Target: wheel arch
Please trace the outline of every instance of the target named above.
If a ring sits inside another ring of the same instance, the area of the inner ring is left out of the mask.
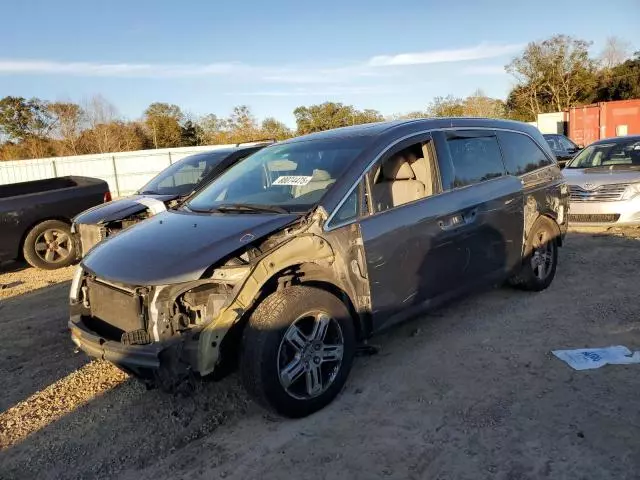
[[[230,304],[226,305],[216,317],[204,327],[198,340],[197,369],[203,375],[213,372],[221,358],[219,347],[231,329],[241,330],[254,309],[265,296],[290,283],[313,285],[324,289],[337,296],[348,308],[354,319],[354,326],[358,334],[367,334],[367,330],[363,329],[362,317],[356,314],[354,292],[350,290],[349,281],[342,278],[346,276],[341,260],[341,255],[335,251],[326,239],[316,234],[297,235],[260,259],[252,268],[248,277],[243,281]]]
[[[546,213],[541,213],[536,221],[542,218],[546,219],[553,227],[555,231],[555,239],[558,245],[558,246],[562,246],[563,243],[561,231],[556,218]]]
[[[238,346],[241,341],[243,331],[256,307],[266,298],[277,291],[290,285],[308,286],[326,291],[334,296],[345,305],[351,316],[358,340],[364,338],[367,332],[366,321],[357,311],[352,296],[345,285],[336,276],[333,269],[329,267],[310,262],[302,262],[286,266],[275,272],[264,282],[251,304],[244,312],[238,321],[231,326],[220,342],[221,360],[225,363],[229,358],[232,364],[236,363],[235,353],[239,352]],[[226,373],[227,368],[221,370]]]

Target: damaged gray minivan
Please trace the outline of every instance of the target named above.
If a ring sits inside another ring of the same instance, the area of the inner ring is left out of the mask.
[[[547,143],[537,129],[520,122],[460,118],[395,121],[350,127],[303,136],[269,146],[229,169],[184,205],[148,219],[97,246],[83,260],[74,277],[70,294],[70,328],[73,341],[90,356],[106,359],[136,376],[170,386],[192,376],[203,376],[223,371],[238,358],[244,385],[259,402],[287,416],[302,417],[327,405],[345,385],[357,347],[375,332],[467,292],[508,281],[524,289],[538,291],[548,287],[554,277],[568,218],[568,189]]]

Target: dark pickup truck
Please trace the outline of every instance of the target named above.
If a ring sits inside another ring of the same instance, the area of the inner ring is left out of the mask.
[[[43,269],[55,269],[69,265],[76,260],[76,248],[70,233],[70,220],[79,213],[98,204],[111,200],[108,184],[102,180],[88,177],[69,176],[4,185],[0,185],[0,261],[15,259],[22,257],[32,266]]]

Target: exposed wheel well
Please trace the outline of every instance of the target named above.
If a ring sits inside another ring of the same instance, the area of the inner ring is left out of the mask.
[[[553,226],[553,227],[556,232],[556,236],[555,238],[558,245],[558,246],[562,246],[562,236],[561,231],[556,219],[551,216],[547,214],[541,214],[539,218],[543,217],[550,221],[550,222]]]
[[[322,275],[323,269],[315,264],[301,264],[285,268],[273,275],[264,285],[252,304],[237,323],[232,326],[224,337],[220,345],[221,353],[221,363],[216,369],[222,376],[234,369],[238,361],[243,330],[255,308],[260,304],[262,300],[279,289],[291,285],[303,285],[321,289],[330,293],[343,302],[349,311],[353,320],[357,338],[361,339],[366,336],[367,331],[361,318],[358,314],[350,297],[345,290],[327,278],[326,272]]]

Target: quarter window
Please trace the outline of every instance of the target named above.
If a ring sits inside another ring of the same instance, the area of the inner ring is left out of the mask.
[[[481,136],[458,134],[454,133],[449,135],[447,139],[447,146],[449,151],[453,169],[452,178],[449,182],[449,188],[457,188],[478,183],[505,175],[504,167],[499,147],[495,136]]]
[[[336,224],[348,221],[357,218],[358,214],[359,186],[347,197],[347,198],[343,204],[337,212],[332,221],[333,224]]]
[[[515,175],[521,175],[551,164],[552,162],[535,142],[529,137],[523,134],[512,132],[497,132],[508,173]]]

